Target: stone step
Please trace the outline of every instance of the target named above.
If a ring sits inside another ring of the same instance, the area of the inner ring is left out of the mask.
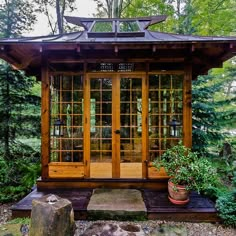
[[[147,210],[145,204],[143,200],[141,191],[134,189],[94,189],[87,208],[88,215],[88,219],[93,220],[105,219],[106,220],[143,220],[147,219]]]

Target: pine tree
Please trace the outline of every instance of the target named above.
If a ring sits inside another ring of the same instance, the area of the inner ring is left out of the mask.
[[[26,145],[20,142],[19,138],[40,135],[40,99],[31,92],[36,80],[32,77],[28,77],[21,71],[13,70],[11,66],[5,62],[0,61],[0,189],[0,202],[7,201],[20,197],[32,186],[39,169],[39,150],[34,150],[30,145]],[[31,29],[36,19],[33,10],[33,4],[27,0],[7,0],[0,3],[0,36],[7,38],[15,37],[19,36],[26,31]],[[29,173],[32,173],[32,177],[28,177]]]

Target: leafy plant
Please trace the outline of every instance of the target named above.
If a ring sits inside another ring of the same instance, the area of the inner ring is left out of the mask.
[[[12,160],[7,160],[3,158],[4,154],[0,152],[0,189],[1,187],[0,196],[0,202],[4,202],[15,201],[21,198],[27,194],[31,189],[34,184],[35,184],[36,180],[40,174],[40,153],[37,149],[33,149],[29,146],[20,143],[16,143],[12,149],[12,156],[15,158]],[[1,147],[0,150],[1,152]]]
[[[218,210],[219,214],[219,215],[223,220],[225,225],[236,227],[236,166],[234,166],[234,175],[232,183],[233,183],[233,190],[229,192],[222,194],[216,201],[216,209]]]
[[[235,227],[236,227],[236,191],[232,192],[230,192],[219,197],[216,202],[216,209],[218,210],[219,214],[219,215],[223,220],[225,225],[229,225]]]
[[[202,191],[212,186],[216,186],[218,182],[217,174],[215,169],[209,161],[203,158],[199,158],[196,153],[191,151],[191,150],[180,143],[165,151],[165,153],[161,156],[161,160],[157,159],[154,162],[154,166],[158,169],[164,167],[167,173],[171,178],[172,182],[176,185],[184,185],[187,190],[195,190],[198,192]]]

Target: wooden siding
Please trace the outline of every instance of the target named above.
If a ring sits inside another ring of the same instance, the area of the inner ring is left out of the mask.
[[[70,163],[52,162],[54,163],[49,163],[48,167],[49,171],[49,178],[83,178],[84,176],[84,166],[81,162],[81,164],[75,163]]]

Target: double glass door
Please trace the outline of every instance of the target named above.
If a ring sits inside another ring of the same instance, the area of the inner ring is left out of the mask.
[[[144,75],[106,74],[89,74],[87,78],[86,89],[89,94],[85,103],[90,106],[86,110],[89,123],[85,131],[89,140],[88,150],[86,151],[89,158],[90,177],[95,178],[144,178],[146,171],[145,159],[146,147],[146,123],[147,118],[145,88],[146,84]]]

